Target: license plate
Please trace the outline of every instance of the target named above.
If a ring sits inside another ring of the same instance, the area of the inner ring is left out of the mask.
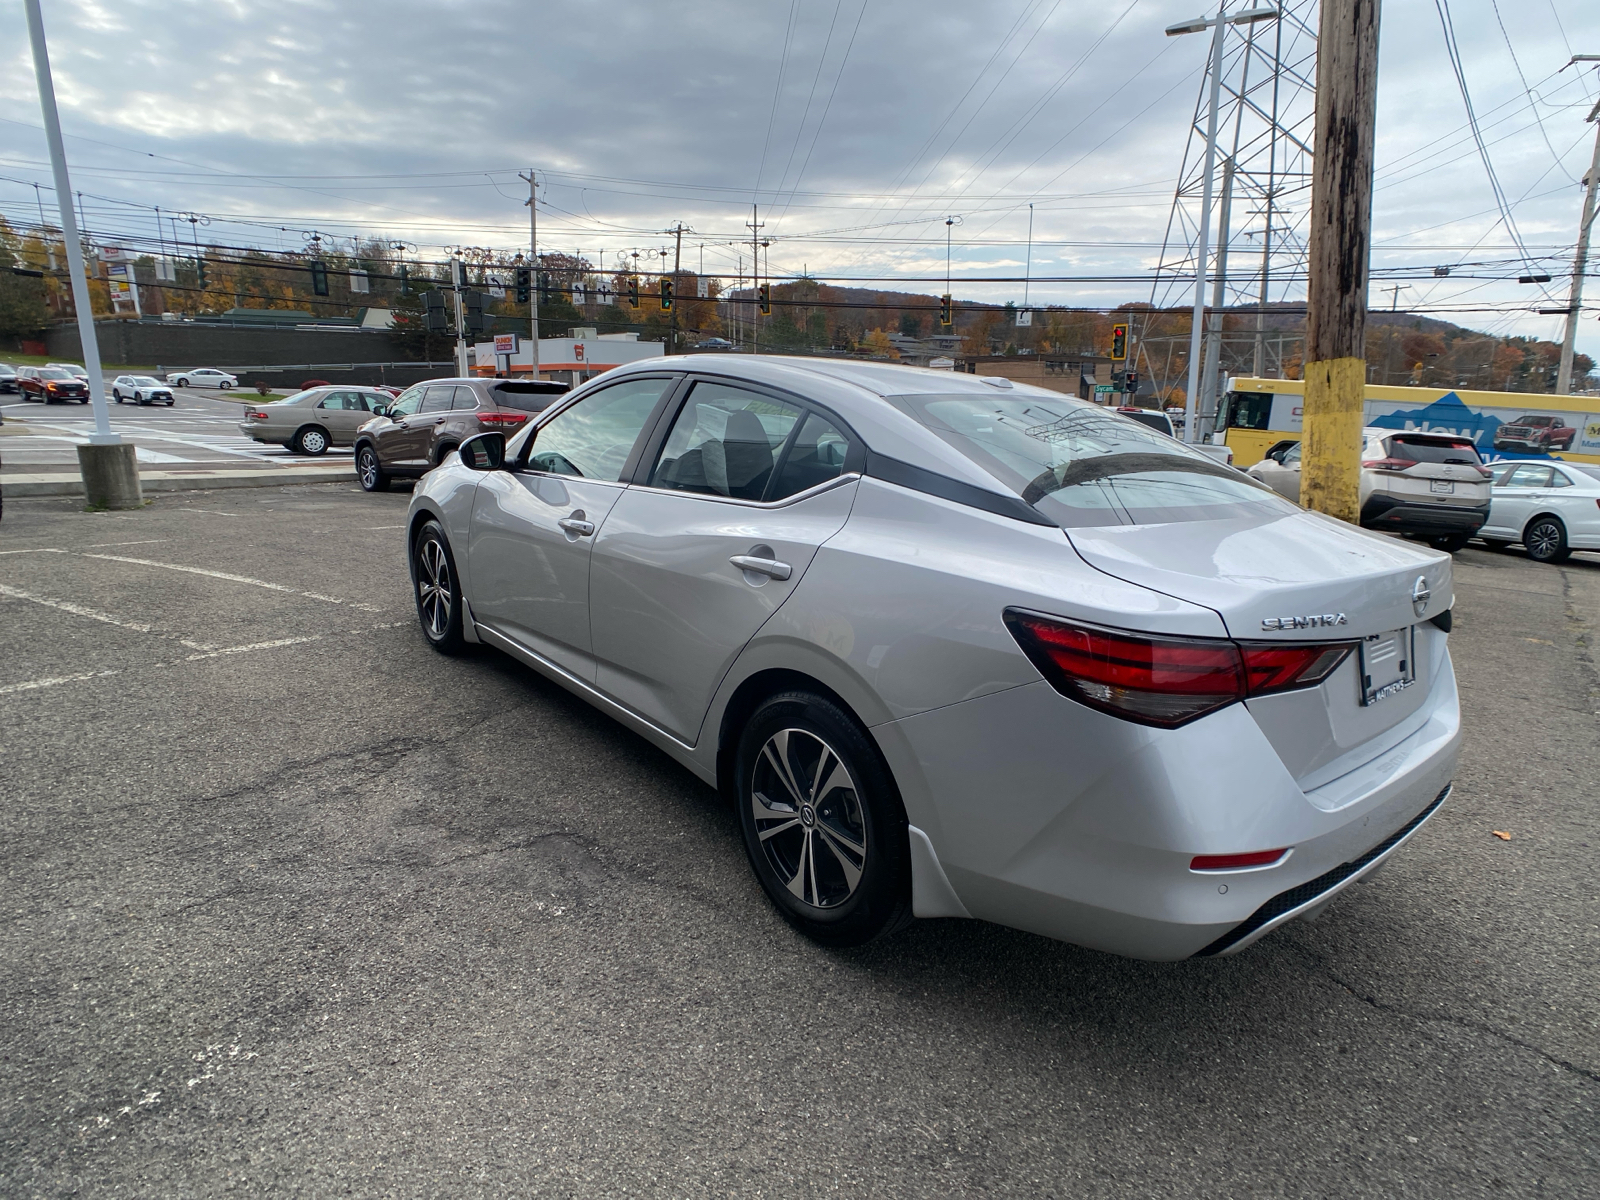
[[[1432,493],[1441,494],[1453,494],[1455,489],[1455,485],[1453,481],[1443,480],[1434,480],[1430,482],[1430,489]]]
[[[1412,628],[1408,627],[1365,638],[1360,644],[1358,652],[1363,706],[1371,705],[1405,690],[1415,682]]]

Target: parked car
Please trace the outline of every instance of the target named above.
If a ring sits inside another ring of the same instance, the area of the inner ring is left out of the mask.
[[[17,369],[9,364],[0,363],[0,393],[13,392],[17,391]]]
[[[1600,466],[1565,462],[1516,462],[1496,465],[1489,516],[1478,534],[1491,549],[1502,549],[1513,543],[1521,543],[1532,560],[1549,563],[1564,561],[1574,549],[1600,549]]]
[[[238,427],[243,434],[261,442],[288,446],[298,453],[315,456],[323,454],[332,446],[349,446],[354,443],[358,429],[367,423],[391,401],[388,395],[374,388],[341,386],[328,386],[304,390],[274,402],[247,408]]]
[[[1499,426],[1493,438],[1493,449],[1503,451],[1507,450],[1537,453],[1543,453],[1555,450],[1570,450],[1577,428],[1567,425],[1562,418],[1545,415],[1530,414],[1519,417],[1513,422]]]
[[[702,340],[696,344],[695,349],[702,351],[727,351],[735,348],[735,342],[719,337],[711,337]]]
[[[123,375],[115,378],[112,387],[112,397],[117,403],[130,402],[142,405],[159,404],[173,406],[176,400],[170,386],[151,376],[137,375]]]
[[[19,391],[24,399],[41,401],[48,404],[60,401],[76,400],[85,405],[91,400],[87,384],[81,379],[64,369],[49,366],[40,368],[20,368],[18,374]]]
[[[1451,552],[1462,549],[1488,516],[1490,471],[1483,464],[1470,438],[1451,434],[1369,428],[1364,430],[1360,481],[1361,523],[1364,527],[1421,536],[1437,549]],[[1281,441],[1246,472],[1296,503],[1300,496],[1301,442]]]
[[[509,380],[473,377],[431,380],[406,390],[379,417],[362,426],[355,440],[355,466],[362,487],[369,491],[385,491],[394,477],[411,478],[423,475],[444,461],[465,439],[486,430],[512,432],[534,414],[542,411],[569,389],[567,384],[539,380]]]
[[[1314,912],[1389,857],[1445,801],[1460,742],[1459,708],[1448,643],[1451,559],[1301,510],[1250,478],[1142,425],[1073,397],[997,379],[844,360],[682,356],[625,365],[593,380],[515,433],[480,433],[418,484],[408,509],[407,548],[421,632],[441,652],[487,642],[610,714],[732,800],[753,870],[774,906],[798,929],[826,944],[859,944],[917,917],[977,917],[1125,955],[1164,960],[1234,953],[1294,916]]]
[[[47,367],[66,371],[75,377],[86,382],[89,376],[87,369],[80,364],[68,363],[46,363]]]
[[[197,368],[187,371],[167,373],[167,383],[177,387],[205,387],[225,390],[237,386],[239,378],[214,368]]]

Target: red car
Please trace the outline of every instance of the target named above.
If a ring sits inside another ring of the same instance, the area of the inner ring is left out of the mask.
[[[1570,450],[1577,428],[1568,425],[1559,417],[1531,414],[1522,416],[1510,423],[1501,425],[1495,433],[1493,447],[1497,450],[1519,450],[1527,452],[1546,452],[1554,450]]]
[[[90,398],[87,384],[69,371],[58,368],[46,367],[42,368],[24,368],[18,371],[18,388],[21,395],[28,400],[38,400],[48,404],[58,401],[76,400],[80,403],[87,404]]]

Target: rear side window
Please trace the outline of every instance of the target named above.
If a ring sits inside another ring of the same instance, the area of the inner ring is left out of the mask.
[[[1550,467],[1538,465],[1522,465],[1514,468],[1504,485],[1510,487],[1541,487],[1548,486],[1551,473]]]
[[[785,442],[803,414],[800,408],[764,395],[719,383],[697,382],[678,415],[651,476],[651,486],[747,500],[762,500]]]
[[[454,390],[454,397],[452,405],[452,410],[472,410],[478,408],[479,398],[474,388],[466,385],[457,385]]]
[[[1414,439],[1398,436],[1387,439],[1388,457],[1419,463],[1479,465],[1481,460],[1474,444],[1467,440],[1456,442],[1446,442],[1429,439]]]
[[[1053,523],[1067,528],[1207,520],[1265,512],[1299,512],[1298,508],[1253,479],[1135,421],[1079,400],[1025,394],[993,397],[975,394],[889,397],[891,402],[919,421]]]
[[[784,458],[777,477],[766,496],[769,501],[781,500],[838,477],[843,472],[849,451],[848,439],[829,421],[813,413],[808,415]]]

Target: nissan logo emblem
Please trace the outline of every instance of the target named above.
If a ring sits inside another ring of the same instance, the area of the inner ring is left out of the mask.
[[[1425,612],[1432,594],[1424,576],[1419,576],[1411,591],[1412,606],[1416,616],[1421,617]]]

